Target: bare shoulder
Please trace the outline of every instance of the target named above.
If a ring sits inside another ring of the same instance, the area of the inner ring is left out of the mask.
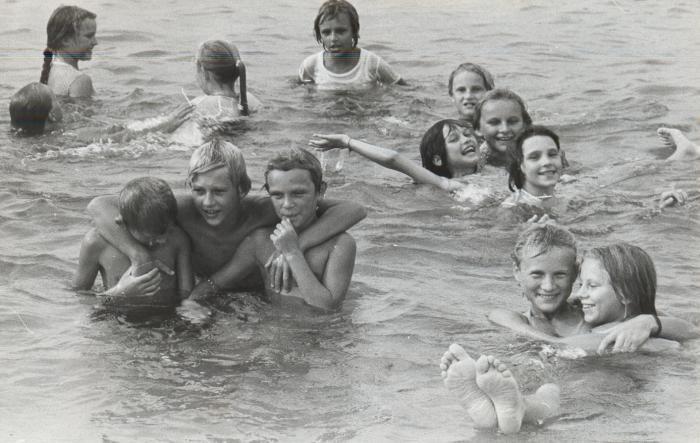
[[[92,95],[94,91],[92,81],[90,77],[86,74],[82,73],[75,78],[71,84],[69,88],[69,95],[72,97],[88,97]]]
[[[169,240],[179,247],[183,247],[184,246],[189,247],[190,243],[190,238],[184,230],[178,226],[173,226],[170,232],[170,236]]]
[[[81,248],[81,255],[87,258],[90,257],[96,260],[102,252],[111,246],[99,233],[96,228],[92,228],[87,232],[82,241]]]

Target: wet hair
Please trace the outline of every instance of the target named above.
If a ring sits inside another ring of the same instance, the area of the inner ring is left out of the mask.
[[[316,192],[320,192],[323,182],[321,162],[310,152],[302,148],[292,148],[280,152],[273,157],[268,163],[264,173],[265,181],[265,189],[269,191],[268,180],[269,172],[274,170],[289,171],[295,169],[302,169],[308,171],[315,188]]]
[[[248,113],[246,74],[246,69],[245,65],[241,59],[237,48],[233,45],[223,40],[209,40],[202,43],[198,49],[195,62],[198,68],[211,73],[219,82],[229,84],[232,88],[236,80],[240,78],[239,85],[240,94],[239,101],[244,110],[244,116]]]
[[[584,255],[584,261],[588,256],[597,259],[610,277],[611,284],[619,301],[625,306],[626,318],[630,318],[642,314],[657,315],[655,304],[657,278],[654,264],[650,256],[642,249],[636,246],[625,243],[618,243],[605,247],[593,248]]]
[[[570,248],[576,258],[577,248],[575,238],[568,230],[552,224],[535,224],[520,233],[516,241],[511,257],[516,267],[519,268],[526,250],[529,252],[529,258],[537,257],[550,251],[555,248]],[[576,272],[577,266],[575,258],[572,267]]]
[[[343,13],[347,14],[350,22],[353,39],[353,47],[356,47],[359,39],[359,31],[360,27],[358,14],[354,6],[345,0],[328,0],[322,4],[314,21],[314,31],[316,39],[318,43],[322,42],[320,31],[320,24],[325,20],[334,18]]]
[[[476,106],[474,117],[474,125],[475,129],[480,129],[480,121],[482,109],[485,103],[489,101],[504,100],[508,100],[516,102],[520,107],[522,111],[522,118],[523,122],[526,127],[532,125],[532,119],[527,110],[525,103],[521,97],[511,90],[503,88],[497,88],[489,91],[485,94]]]
[[[190,159],[187,175],[187,185],[191,186],[197,175],[222,167],[226,168],[233,186],[237,188],[241,196],[245,196],[249,191],[251,187],[251,181],[247,174],[245,161],[240,149],[231,143],[215,138],[209,142],[205,143],[197,148],[193,153]]]
[[[492,90],[495,86],[492,74],[488,70],[477,64],[467,62],[461,64],[451,72],[448,81],[448,92],[449,96],[453,96],[453,85],[454,79],[459,72],[473,72],[481,77],[485,88],[488,91]]]
[[[456,128],[462,128],[473,130],[469,124],[463,121],[451,119],[447,119],[439,121],[430,127],[424,134],[420,144],[420,151],[422,166],[426,169],[441,177],[453,178],[449,170],[447,158],[445,137],[443,133],[444,127],[447,126],[452,130]],[[440,157],[441,161],[441,165],[435,165],[433,159],[436,155]]]
[[[524,130],[517,138],[514,146],[508,148],[507,154],[509,158],[508,169],[509,175],[508,186],[511,191],[515,191],[515,189],[522,189],[526,183],[526,178],[521,168],[524,160],[522,147],[526,139],[536,136],[543,136],[551,138],[555,143],[557,150],[561,151],[559,139],[558,135],[552,130],[544,126],[538,125],[532,125]]]
[[[43,131],[53,105],[53,99],[51,91],[45,84],[34,82],[23,87],[12,96],[9,107],[11,119],[11,126],[28,135],[41,134]]]
[[[96,19],[96,14],[76,6],[69,6],[63,5],[55,9],[51,15],[47,24],[47,39],[46,48],[43,53],[44,59],[40,79],[40,83],[47,84],[51,67],[51,62],[55,51],[63,49],[63,41],[76,35],[79,31],[82,21],[86,19]]]
[[[164,180],[151,177],[143,177],[129,181],[119,193],[119,211],[122,221],[128,228],[142,232],[160,235],[165,233],[167,229],[177,219],[177,202],[170,187]]]

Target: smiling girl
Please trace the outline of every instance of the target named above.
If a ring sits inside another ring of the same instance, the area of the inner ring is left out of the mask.
[[[352,4],[344,0],[327,0],[320,8],[314,22],[314,31],[317,42],[321,43],[324,50],[305,59],[299,68],[299,78],[302,83],[314,83],[322,89],[344,89],[365,88],[378,85],[405,84],[400,75],[396,74],[388,64],[378,56],[371,52],[357,47],[360,26],[358,13]]]
[[[487,91],[494,89],[494,81],[492,76],[489,71],[477,64],[471,63],[462,63],[456,69],[451,72],[448,82],[448,92],[450,97],[454,103],[460,119],[474,126],[474,120],[476,107]]]
[[[92,59],[92,49],[97,45],[96,32],[96,14],[76,6],[59,6],[50,16],[47,26],[47,40],[40,82],[48,85],[57,96],[83,97],[92,95],[94,91],[90,77],[78,70],[78,62]]]

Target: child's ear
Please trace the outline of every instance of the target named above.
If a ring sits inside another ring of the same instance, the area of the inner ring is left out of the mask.
[[[123,217],[121,215],[117,215],[114,220],[116,224],[121,225],[125,224],[124,223]]]
[[[319,191],[319,197],[322,198],[323,198],[327,189],[327,183],[324,181],[322,181],[321,184]]]
[[[442,160],[440,156],[436,154],[436,155],[433,156],[432,161],[433,165],[438,166],[442,166]]]
[[[520,270],[520,269],[517,263],[513,262],[513,274],[515,279],[519,284],[521,283]]]

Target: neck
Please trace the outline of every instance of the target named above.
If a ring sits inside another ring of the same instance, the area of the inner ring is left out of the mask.
[[[76,69],[78,69],[78,59],[72,56],[71,56],[59,51],[57,51],[57,53],[56,58],[62,62],[67,64],[70,65]]]
[[[532,186],[530,183],[526,182],[523,188],[523,190],[536,197],[550,197],[554,195],[554,186],[548,187],[542,187]]]
[[[207,95],[216,96],[237,97],[234,88],[236,83],[226,84],[211,83],[207,85],[207,91],[208,89]]]
[[[356,64],[359,57],[360,52],[359,48],[356,47],[345,50],[333,52],[328,51],[324,51],[324,58],[326,62],[330,62],[337,65],[352,65]]]
[[[458,178],[476,173],[477,167],[475,164],[474,166],[453,168],[454,167],[449,167],[449,170],[452,176],[452,178]]]

